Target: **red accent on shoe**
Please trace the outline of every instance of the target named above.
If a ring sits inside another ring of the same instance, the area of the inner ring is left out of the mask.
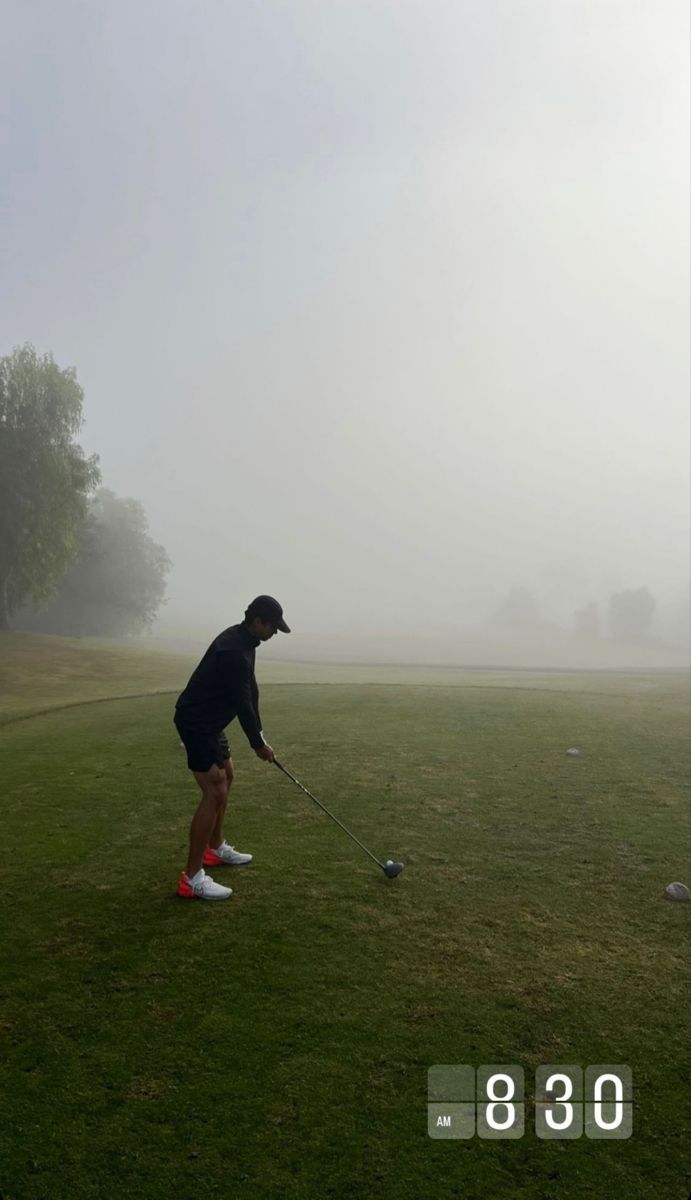
[[[189,881],[184,871],[181,875],[178,885],[177,891],[177,895],[187,898],[194,898],[194,890]]]
[[[203,866],[208,865],[215,866],[223,863],[223,859],[214,851],[209,847],[207,847],[203,856]]]

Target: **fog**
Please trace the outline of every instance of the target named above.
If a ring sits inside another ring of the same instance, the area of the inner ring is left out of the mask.
[[[2,354],[26,339],[76,370],[85,392],[84,448],[99,454],[105,486],[143,501],[153,535],[174,562],[156,636],[206,640],[238,619],[257,593],[277,595],[294,633],[275,639],[263,654],[424,662],[682,663],[687,660],[689,585],[689,14],[682,0],[524,0],[318,0],[281,2],[63,2],[4,5],[2,71],[8,114],[2,167],[6,204],[3,239]],[[595,602],[604,623],[611,593],[644,587],[657,606],[648,646],[614,650],[603,638],[568,642],[575,611]],[[533,593],[542,624],[500,631],[491,618],[512,588]]]

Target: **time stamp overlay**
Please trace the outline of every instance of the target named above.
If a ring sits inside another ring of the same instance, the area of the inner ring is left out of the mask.
[[[547,1064],[536,1067],[533,1092],[535,1133],[541,1139],[577,1139],[584,1135],[590,1139],[605,1140],[628,1139],[632,1134],[632,1071],[626,1064],[579,1065],[567,1064]],[[434,1139],[469,1139],[476,1135],[486,1139],[518,1139],[525,1135],[525,1072],[518,1064],[484,1064],[477,1067],[465,1064],[431,1066],[428,1071],[428,1135]]]

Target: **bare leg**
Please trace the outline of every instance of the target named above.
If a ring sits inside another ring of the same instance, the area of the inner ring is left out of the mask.
[[[209,771],[193,773],[202,791],[202,798],[191,823],[189,853],[186,871],[188,878],[192,878],[201,868],[204,852],[220,813],[225,810],[227,800],[228,782],[226,772],[215,763]]]
[[[224,759],[224,769],[227,782],[227,787],[224,801],[218,812],[210,837],[209,844],[212,849],[216,849],[223,843],[223,826],[227,805],[229,789],[232,784],[234,776],[233,762],[231,758]]]

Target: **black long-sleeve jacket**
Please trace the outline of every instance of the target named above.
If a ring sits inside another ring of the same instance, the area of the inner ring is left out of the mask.
[[[255,676],[255,651],[260,642],[248,630],[245,624],[238,624],[225,630],[214,639],[191,676],[187,685],[178,698],[175,709],[175,722],[188,730],[201,730],[215,734],[221,731],[237,716],[252,748],[257,749],[264,745],[259,707],[259,692]]]

